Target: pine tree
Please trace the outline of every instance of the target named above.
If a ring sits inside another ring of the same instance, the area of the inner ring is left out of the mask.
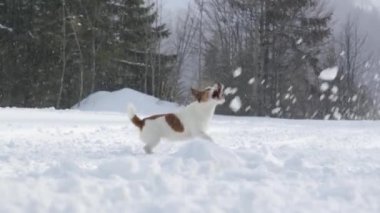
[[[56,35],[57,29],[57,21],[55,18],[57,1],[44,1],[38,0],[30,1],[14,0],[16,1],[5,0],[0,3],[0,23],[8,28],[6,29],[0,29],[0,49],[3,50],[0,55],[2,62],[3,60],[0,79],[5,80],[7,86],[2,93],[8,104],[26,106],[40,106],[52,104],[55,100],[51,94],[55,92],[55,71],[59,62],[59,51],[56,51],[59,44]]]
[[[117,70],[113,74],[112,78],[118,83],[114,85],[114,89],[127,86],[147,93],[152,94],[155,89],[150,85],[159,85],[160,82],[155,83],[151,81],[160,81],[165,75],[171,68],[163,71],[162,76],[156,76],[154,72],[159,66],[158,61],[161,61],[163,68],[170,62],[172,57],[167,57],[161,54],[156,48],[157,42],[169,36],[169,32],[166,28],[164,24],[156,26],[154,24],[157,18],[157,12],[154,8],[154,4],[145,5],[143,0],[130,0],[126,1],[113,1],[113,4],[110,4],[110,8],[115,14],[113,26],[114,38],[112,48],[115,53],[112,60],[115,64],[114,65]]]
[[[172,68],[175,57],[165,55],[160,52],[157,44],[170,34],[164,24],[157,24],[157,14],[154,4],[146,5],[143,0],[106,0],[53,0],[49,1],[37,0],[0,0],[0,104],[7,106],[55,106],[61,108],[70,107],[89,94],[98,90],[114,90],[129,87],[159,96],[169,94],[163,89],[167,88],[168,74]]]
[[[270,29],[268,59],[270,78],[265,80],[270,83],[269,90],[272,104],[268,105],[273,109],[278,101],[278,97],[280,97],[280,105],[281,111],[285,117],[296,117],[301,118],[308,114],[308,110],[314,110],[315,106],[308,105],[312,90],[319,89],[309,82],[306,76],[311,74],[318,75],[321,69],[320,54],[325,47],[325,42],[329,39],[330,33],[329,22],[332,14],[320,12],[320,2],[315,0],[284,0],[280,1],[272,0],[268,10],[266,19],[269,23]],[[316,100],[320,97],[314,97]]]

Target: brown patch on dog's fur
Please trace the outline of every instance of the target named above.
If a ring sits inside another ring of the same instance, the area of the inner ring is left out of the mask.
[[[145,121],[148,120],[154,120],[160,117],[162,117],[166,115],[164,114],[160,114],[158,115],[153,115],[149,117],[147,117],[143,119],[141,119],[135,115],[132,119],[131,118],[133,124],[139,128],[141,130],[142,130],[145,124]]]
[[[177,132],[182,132],[184,131],[184,127],[180,120],[176,115],[172,114],[168,114],[164,116],[166,121],[173,130]]]
[[[142,120],[135,115],[132,119],[131,118],[133,124],[139,128],[141,131],[145,123],[144,120]]]
[[[145,118],[141,120],[140,118],[135,115],[132,119],[132,123],[142,130],[144,127],[146,119],[147,120],[155,120],[158,118],[165,117],[165,120],[168,125],[175,131],[177,132],[181,132],[185,131],[185,128],[184,128],[182,123],[176,115],[172,114],[163,114],[159,115],[153,115]]]
[[[209,98],[209,93],[210,89],[206,89],[202,91],[201,91],[191,88],[192,95],[193,95],[195,99],[199,102],[207,102]]]
[[[140,130],[142,130],[145,124],[145,121],[148,120],[154,120],[164,116],[165,120],[172,129],[177,132],[182,132],[184,131],[184,127],[182,123],[178,117],[174,114],[159,114],[157,115],[153,115],[145,118],[141,120],[141,119],[136,116],[135,115],[132,119],[133,124],[140,128]]]

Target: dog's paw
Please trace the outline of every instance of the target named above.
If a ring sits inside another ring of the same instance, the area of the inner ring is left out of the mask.
[[[148,154],[153,154],[151,147],[147,145],[145,145],[144,148],[145,153]]]

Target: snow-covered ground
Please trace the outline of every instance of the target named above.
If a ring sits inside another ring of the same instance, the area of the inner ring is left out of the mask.
[[[128,120],[126,114],[121,112],[94,112],[74,110],[59,111],[52,109],[26,109],[0,108],[0,212],[153,212],[292,212],[380,212],[380,123],[368,121],[358,122],[336,121],[306,121],[216,116],[211,125],[210,132],[216,143],[195,139],[180,143],[162,142],[153,155],[144,154],[138,138],[138,131]],[[146,107],[152,110],[153,103],[147,99]]]

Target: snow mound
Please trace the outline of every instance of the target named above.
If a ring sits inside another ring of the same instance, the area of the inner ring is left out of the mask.
[[[84,111],[102,111],[121,112],[125,112],[128,104],[133,104],[136,108],[139,113],[147,114],[162,113],[172,112],[178,108],[177,104],[165,101],[160,100],[154,97],[131,89],[126,88],[117,91],[111,92],[102,91],[96,92],[90,95],[72,108],[77,109]]]
[[[75,174],[81,174],[82,172],[82,171],[75,162],[68,159],[64,159],[56,164],[57,165],[52,166],[42,173],[42,175],[54,177],[58,177],[65,178],[69,177]]]
[[[198,162],[211,162],[216,164],[220,166],[236,166],[240,164],[239,158],[230,150],[225,149],[221,147],[213,142],[208,141],[204,140],[195,140],[188,142],[184,145],[176,152],[173,155],[176,157],[184,159],[192,159]]]
[[[336,65],[335,67],[328,68],[324,70],[320,73],[319,78],[322,80],[329,81],[333,81],[337,76],[339,69]]]
[[[125,158],[108,160],[101,163],[96,170],[92,171],[94,175],[102,178],[107,178],[115,176],[116,176],[133,179],[131,178],[142,178],[145,173],[146,172],[141,169],[141,166],[136,158],[131,157],[127,157]]]

